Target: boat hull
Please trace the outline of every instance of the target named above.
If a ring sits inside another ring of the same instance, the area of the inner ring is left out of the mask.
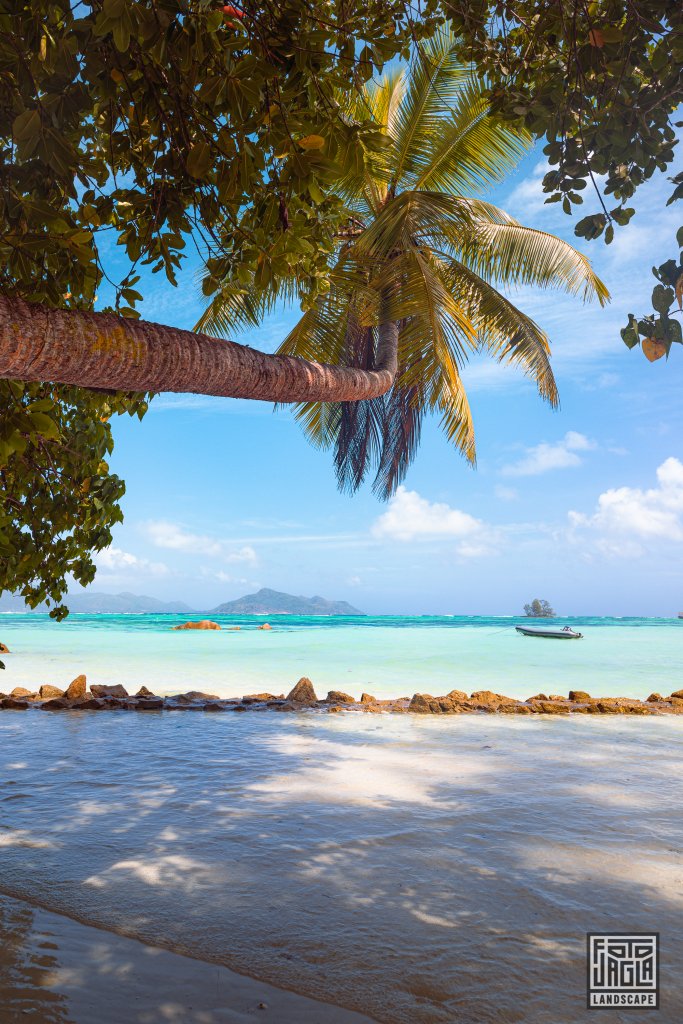
[[[571,629],[555,629],[539,627],[531,627],[515,626],[517,632],[525,636],[554,639],[580,639],[584,635]]]

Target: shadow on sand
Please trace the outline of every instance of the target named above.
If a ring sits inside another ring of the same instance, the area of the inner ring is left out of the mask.
[[[370,1015],[386,1024],[571,1024],[595,1019],[585,1007],[585,944],[587,931],[660,931],[662,945],[661,1024],[683,1021],[683,990],[678,977],[683,955],[680,789],[683,731],[681,720],[505,720],[486,716],[435,720],[336,715],[170,716],[72,713],[2,724],[0,851],[4,867],[0,887],[71,915]],[[633,1020],[633,1011],[603,1011],[605,1022]]]

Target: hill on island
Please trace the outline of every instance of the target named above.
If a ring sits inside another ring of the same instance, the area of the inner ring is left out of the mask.
[[[153,597],[125,592],[113,594],[84,591],[86,592],[69,594],[65,602],[72,613],[105,614],[130,614],[153,613],[159,614],[176,613],[186,613],[192,610],[188,605],[180,601],[166,602]],[[33,611],[25,603],[23,598],[13,595],[5,595],[0,602],[0,612],[29,613]],[[35,612],[44,613],[50,609],[44,604],[37,607]]]
[[[236,600],[224,603],[213,609],[211,614],[230,615],[264,614],[269,615],[281,614],[302,615],[365,615],[345,601],[330,601],[318,596],[308,597],[292,595],[262,587],[257,593],[246,595]]]

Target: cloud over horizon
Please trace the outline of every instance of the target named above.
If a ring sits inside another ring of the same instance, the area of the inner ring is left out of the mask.
[[[487,524],[468,513],[444,503],[430,502],[415,491],[411,491],[401,484],[389,502],[387,510],[372,525],[372,535],[377,538],[404,541],[444,538],[460,539],[460,543],[456,548],[457,554],[464,558],[480,557],[493,553],[495,546],[495,530]]]
[[[553,444],[543,442],[537,445],[526,449],[526,454],[516,462],[503,466],[501,470],[501,475],[511,477],[518,477],[538,475],[552,470],[576,467],[582,465],[582,458],[576,453],[593,450],[597,447],[596,443],[583,434],[575,431],[568,431],[563,439]]]
[[[661,540],[666,543],[683,541],[683,463],[675,457],[668,457],[656,470],[657,486],[647,489],[626,486],[609,489],[599,495],[595,511],[589,515],[575,511],[568,512],[570,526],[574,534],[594,534],[597,547],[602,553],[612,555],[636,556],[644,554],[644,548],[637,542],[649,542]]]
[[[179,525],[165,520],[157,520],[144,523],[144,530],[151,543],[157,547],[194,555],[209,555],[217,557],[224,563],[238,563],[255,564],[257,560],[256,551],[249,545],[245,545],[238,549],[233,549],[229,543],[204,535],[191,533]]]
[[[105,573],[115,575],[125,574],[133,571],[142,575],[159,576],[169,575],[170,570],[164,563],[151,561],[145,558],[141,558],[129,552],[114,546],[110,546],[95,554],[94,559],[99,573]]]

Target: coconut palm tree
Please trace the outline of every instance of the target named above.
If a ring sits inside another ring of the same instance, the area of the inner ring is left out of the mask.
[[[125,319],[113,314],[57,309],[0,294],[0,379],[63,383],[104,391],[193,393],[279,402],[303,402],[315,400],[326,402],[351,401],[383,394],[391,387],[396,371],[396,331],[391,323],[379,331],[386,339],[372,371],[286,356],[269,354],[229,341],[141,320]]]
[[[349,210],[348,226],[339,239],[329,271],[329,290],[308,309],[279,348],[282,354],[366,370],[387,366],[396,350],[398,365],[389,391],[357,402],[302,402],[295,411],[310,439],[317,445],[334,448],[339,486],[354,491],[372,470],[375,491],[386,499],[402,480],[418,446],[422,422],[428,412],[438,415],[447,437],[470,462],[475,462],[474,428],[461,373],[470,354],[486,351],[501,362],[517,365],[535,380],[541,397],[556,406],[557,390],[549,360],[550,348],[546,334],[499,289],[520,286],[555,287],[604,304],[609,295],[586,258],[567,243],[545,232],[524,227],[503,211],[477,196],[505,177],[531,144],[527,135],[497,120],[489,110],[482,81],[456,63],[453,37],[445,31],[421,49],[406,72],[388,74],[346,105],[345,116],[360,121],[370,115],[386,139],[385,160],[369,164],[357,149],[347,155],[347,168],[338,188]],[[212,332],[257,322],[265,307],[254,295],[228,288],[213,301],[198,326]]]

